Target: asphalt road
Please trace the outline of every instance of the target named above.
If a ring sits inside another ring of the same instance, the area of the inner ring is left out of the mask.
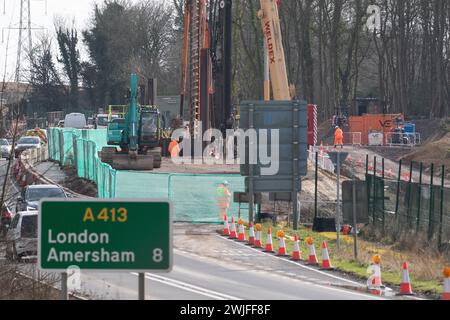
[[[171,273],[165,274],[146,274],[146,299],[157,300],[366,300],[377,299],[377,297],[329,286],[323,286],[264,271],[256,271],[247,265],[243,267],[228,263],[219,263],[214,259],[207,258],[175,250],[174,255],[174,267]],[[132,300],[137,299],[138,273],[105,273],[81,272],[81,288],[80,293],[94,299]]]

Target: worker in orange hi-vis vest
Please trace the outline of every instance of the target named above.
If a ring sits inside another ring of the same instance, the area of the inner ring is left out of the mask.
[[[220,211],[220,219],[224,219],[225,215],[227,215],[227,209],[229,209],[230,205],[230,200],[231,194],[228,188],[229,184],[227,181],[222,182],[217,189],[217,196],[218,204]]]
[[[172,140],[170,144],[169,145],[168,150],[170,154],[172,159],[178,158],[180,153],[180,151],[179,142],[176,140]]]
[[[336,126],[335,135],[334,147],[337,148],[337,146],[341,146],[342,149],[344,146],[343,140],[344,138],[344,134],[342,130],[339,126]]]

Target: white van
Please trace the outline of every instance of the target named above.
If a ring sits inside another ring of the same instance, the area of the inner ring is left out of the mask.
[[[38,211],[25,211],[23,212],[18,212],[13,218],[9,229],[6,236],[6,257],[10,260],[14,261],[29,260],[33,260],[37,258],[38,224]]]
[[[66,116],[64,122],[64,127],[66,128],[85,129],[87,126],[87,121],[85,115],[80,113],[71,113],[67,115]]]

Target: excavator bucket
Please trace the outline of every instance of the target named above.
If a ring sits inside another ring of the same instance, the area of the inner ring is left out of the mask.
[[[154,168],[154,160],[152,155],[139,155],[135,158],[131,158],[128,154],[123,154],[115,153],[110,159],[109,163],[113,169],[120,170],[146,171],[152,171]]]

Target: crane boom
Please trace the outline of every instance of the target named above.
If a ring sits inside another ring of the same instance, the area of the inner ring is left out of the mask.
[[[291,100],[291,94],[288,80],[284,50],[282,40],[281,29],[277,1],[275,0],[260,0],[261,8],[259,15],[262,25],[263,33],[266,41],[265,42],[269,58],[270,74],[272,85],[274,100]]]
[[[179,115],[182,120],[184,116],[184,103],[186,95],[186,82],[188,62],[188,50],[189,38],[188,40],[190,29],[190,14],[189,7],[190,6],[186,5],[184,19],[184,34],[183,45],[182,68],[181,94],[180,105],[180,110]]]

